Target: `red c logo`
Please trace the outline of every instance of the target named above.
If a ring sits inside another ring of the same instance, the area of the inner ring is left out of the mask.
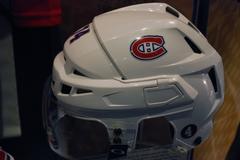
[[[151,60],[159,57],[165,54],[167,51],[164,47],[164,40],[162,36],[155,36],[151,35],[149,36],[144,36],[139,39],[136,40],[132,42],[131,47],[130,45],[130,50],[133,56],[139,59],[144,60]]]

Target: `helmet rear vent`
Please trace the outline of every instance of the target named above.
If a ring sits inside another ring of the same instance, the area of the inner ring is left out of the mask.
[[[214,68],[211,68],[209,72],[208,73],[210,79],[214,88],[214,91],[217,92],[218,92],[217,82],[215,70]]]
[[[172,8],[170,7],[166,7],[166,12],[167,12],[172,15],[178,18],[179,18],[179,13]]]
[[[201,54],[202,52],[201,51],[194,42],[187,37],[184,37],[185,40],[190,47],[193,51],[194,53]]]
[[[70,94],[70,92],[72,88],[72,87],[65,84],[62,84],[61,92],[64,94]]]
[[[91,90],[83,89],[78,88],[76,92],[78,94],[91,93],[93,92]]]

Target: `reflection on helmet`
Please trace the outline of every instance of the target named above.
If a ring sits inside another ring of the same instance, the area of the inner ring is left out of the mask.
[[[223,66],[221,58],[215,50],[193,24],[180,13],[166,4],[158,3],[147,3],[121,8],[95,17],[92,23],[80,29],[66,41],[63,52],[59,53],[54,60],[52,80],[48,86],[47,91],[44,95],[44,117],[50,145],[53,150],[64,157],[70,159],[113,158],[125,156],[135,151],[157,146],[164,147],[180,147],[187,150],[193,148],[207,138],[212,128],[212,117],[222,103],[224,94]]]

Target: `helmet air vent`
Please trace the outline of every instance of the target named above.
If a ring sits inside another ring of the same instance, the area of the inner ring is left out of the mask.
[[[65,84],[62,84],[61,92],[64,94],[70,94],[70,92],[72,88],[72,87]]]
[[[166,7],[166,12],[167,12],[172,15],[178,18],[179,18],[179,13],[172,8],[170,7]]]
[[[217,82],[215,70],[214,68],[211,68],[209,72],[208,73],[210,79],[214,88],[214,91],[217,92],[218,92]]]
[[[93,92],[90,90],[78,88],[76,92],[78,94],[91,93]]]
[[[184,37],[185,40],[193,51],[194,53],[201,54],[202,52],[201,51],[193,41],[187,37]]]

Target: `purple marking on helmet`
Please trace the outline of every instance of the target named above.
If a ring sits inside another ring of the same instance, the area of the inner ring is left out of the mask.
[[[85,30],[89,30],[89,25],[85,25],[85,26],[81,28],[76,31],[75,30],[75,34],[76,34]]]
[[[88,24],[87,26],[85,26],[81,28],[77,31],[75,33],[72,39],[70,39],[70,45],[72,43],[81,37],[85,34],[89,32],[90,31],[89,26]]]

